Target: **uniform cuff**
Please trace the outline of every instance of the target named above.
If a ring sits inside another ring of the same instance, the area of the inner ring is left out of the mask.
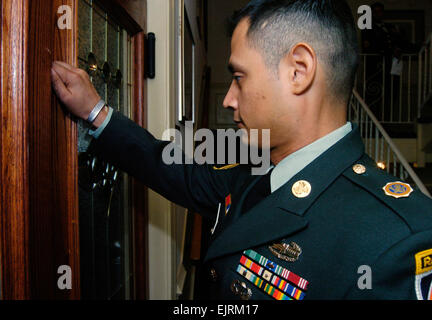
[[[89,135],[90,135],[96,139],[98,139],[110,121],[113,113],[113,109],[110,107],[109,106],[109,111],[107,116],[103,123],[102,124],[97,130],[93,131],[94,130],[89,130]]]

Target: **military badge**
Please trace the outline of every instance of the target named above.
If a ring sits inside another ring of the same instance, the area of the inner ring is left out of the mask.
[[[411,186],[409,184],[401,182],[391,182],[384,186],[383,189],[386,195],[391,197],[398,198],[409,197],[413,190]]]
[[[432,300],[432,249],[420,252],[415,255],[416,268],[415,273],[415,287],[416,295],[418,300]]]
[[[225,215],[227,215],[230,209],[231,205],[231,194],[229,194],[225,199]]]
[[[271,246],[269,246],[269,250],[278,258],[288,262],[293,262],[297,261],[302,252],[301,248],[300,247],[297,243],[293,242],[287,244],[286,243],[274,244]]]

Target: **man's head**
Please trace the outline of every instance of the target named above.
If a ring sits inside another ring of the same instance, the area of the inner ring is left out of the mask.
[[[344,0],[254,0],[236,14],[233,20],[236,27],[233,34],[230,63],[230,70],[234,76],[234,80],[224,102],[224,106],[233,108],[235,120],[248,129],[255,128],[259,129],[270,128],[273,141],[280,122],[285,120],[285,130],[290,130],[289,121],[299,124],[306,110],[299,110],[299,104],[306,104],[318,92],[325,93],[325,98],[346,105],[352,89],[358,62],[358,46],[354,20],[350,9]]]

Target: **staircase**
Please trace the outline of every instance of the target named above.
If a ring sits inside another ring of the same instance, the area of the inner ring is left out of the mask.
[[[361,54],[359,71],[357,75],[355,88],[388,133],[393,138],[415,139],[417,135],[417,123],[432,123],[432,51],[432,33],[428,36],[427,41],[418,53],[402,55],[398,61],[402,67],[399,73],[392,67],[394,62],[391,57],[387,57],[377,54]]]
[[[432,34],[430,34],[426,43],[420,51],[419,56],[419,79],[418,77],[419,84],[418,88],[419,102],[419,122],[424,123],[432,123]]]
[[[411,54],[403,55],[400,60],[403,64],[402,72],[398,74],[392,74],[389,59],[379,55],[369,54],[361,55],[361,66],[357,76],[355,88],[349,106],[348,117],[350,121],[358,123],[365,143],[367,153],[376,161],[378,166],[390,173],[414,185],[430,198],[432,191],[432,34],[430,34],[427,41],[418,54]]]

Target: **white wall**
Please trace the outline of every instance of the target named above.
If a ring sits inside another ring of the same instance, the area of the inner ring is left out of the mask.
[[[150,190],[149,192],[149,298],[163,300],[175,299],[182,288],[184,275],[182,265],[182,242],[184,235],[185,209],[177,206]],[[174,26],[175,0],[147,0],[147,32],[154,32],[156,36],[156,78],[147,80],[148,100],[148,130],[157,138],[161,139],[164,131],[169,128],[175,128],[176,111],[175,104],[175,90],[177,85],[175,81]],[[196,46],[196,79],[201,80],[206,57],[203,44],[199,39],[196,18],[196,0],[185,0],[186,9],[189,16]],[[196,89],[196,101],[199,101],[200,87],[199,83]]]
[[[147,31],[156,33],[156,78],[147,80],[148,100],[148,129],[155,137],[160,139],[164,130],[173,127],[172,116],[173,110],[171,110],[173,91],[173,75],[172,56],[173,44],[171,40],[172,20],[172,1],[147,0]],[[174,297],[175,268],[173,261],[175,251],[172,230],[172,204],[152,191],[149,191],[149,268],[149,299],[170,299]]]

